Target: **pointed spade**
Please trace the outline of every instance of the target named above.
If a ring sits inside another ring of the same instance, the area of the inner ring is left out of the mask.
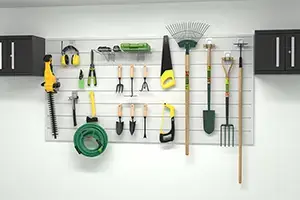
[[[116,122],[116,133],[119,135],[121,135],[123,131],[124,123],[123,121],[122,123],[122,105],[121,103],[118,107],[118,113],[119,121]]]

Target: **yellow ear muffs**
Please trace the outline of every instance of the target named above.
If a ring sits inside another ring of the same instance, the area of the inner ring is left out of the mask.
[[[66,66],[69,65],[69,59],[68,55],[62,55],[61,58],[61,64],[62,66]]]
[[[78,54],[74,54],[72,57],[71,64],[72,62],[72,65],[76,66],[80,65],[80,56]]]

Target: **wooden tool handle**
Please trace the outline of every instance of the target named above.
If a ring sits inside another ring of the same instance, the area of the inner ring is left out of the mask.
[[[208,67],[211,67],[211,55],[212,49],[211,51],[212,47],[210,46],[209,45],[208,50],[207,63]]]
[[[243,183],[242,182],[242,158],[243,160],[242,153],[242,142],[243,144],[242,135],[242,99],[243,81],[243,69],[241,68],[239,68],[239,102],[238,113],[239,123],[238,121],[239,127],[238,129],[239,133],[239,144],[238,142],[239,149],[238,147],[239,151],[238,164],[239,162],[238,170],[239,184]]]
[[[94,93],[92,90],[90,93],[90,100],[92,111],[92,117],[96,117],[96,113],[95,100]]]
[[[145,64],[143,69],[145,69],[143,71],[144,77],[145,79],[148,75],[147,66]]]
[[[144,104],[144,117],[147,117],[148,113],[148,105],[146,104]]]
[[[131,104],[130,109],[130,116],[133,117],[134,117],[135,112],[135,108],[134,104]]]
[[[118,78],[121,78],[122,76],[122,65],[119,65],[118,68]]]
[[[185,91],[185,153],[188,157],[189,153],[189,118],[190,118],[189,109],[190,95],[189,91],[190,87],[189,82],[189,74],[190,64],[189,55],[185,55],[185,69],[186,73],[185,76],[186,80]]]
[[[118,107],[118,116],[121,117],[122,115],[122,104],[119,104]]]
[[[131,65],[130,68],[130,77],[133,78],[134,76],[134,65]]]

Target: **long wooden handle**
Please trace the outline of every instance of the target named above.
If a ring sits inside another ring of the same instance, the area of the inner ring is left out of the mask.
[[[95,100],[94,93],[92,90],[90,93],[90,100],[92,111],[92,117],[96,117],[96,113]]]
[[[243,143],[242,136],[242,97],[243,79],[243,70],[242,68],[238,68],[240,69],[239,74],[239,106],[238,110],[239,126],[238,130],[239,130],[239,148],[238,167],[238,174],[239,184],[243,183],[242,182],[242,158],[243,160],[242,153],[242,141]]]
[[[130,116],[133,117],[134,117],[135,112],[135,108],[134,104],[131,104],[130,109],[131,107],[130,112]]]
[[[147,117],[148,113],[148,105],[146,104],[144,104],[144,117]]]
[[[122,104],[119,104],[118,107],[118,116],[121,117],[122,117]]]
[[[189,56],[187,53],[185,56],[185,92],[185,154],[188,155],[189,155],[189,139],[190,141],[189,134],[189,120],[190,116],[189,112],[190,92],[189,78],[190,64]]]
[[[130,77],[133,78],[134,76],[134,65],[131,65],[130,68]]]
[[[118,78],[121,78],[122,76],[122,65],[119,65],[118,68]]]
[[[148,75],[147,66],[145,64],[143,69],[145,69],[143,71],[144,77],[145,79]]]

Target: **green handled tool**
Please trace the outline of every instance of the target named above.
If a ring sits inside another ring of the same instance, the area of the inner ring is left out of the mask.
[[[207,110],[203,110],[203,123],[204,131],[208,134],[209,134],[213,133],[215,126],[215,111],[210,109],[211,105],[211,50],[216,46],[213,44],[207,43],[209,44],[204,44],[204,48],[206,48],[208,52],[207,55],[207,102],[208,108]]]
[[[95,68],[94,61],[94,52],[92,49],[90,54],[91,56],[91,62],[89,70],[88,81],[88,86],[90,86],[92,81],[93,78],[93,82],[94,86],[97,86],[97,80]]]

